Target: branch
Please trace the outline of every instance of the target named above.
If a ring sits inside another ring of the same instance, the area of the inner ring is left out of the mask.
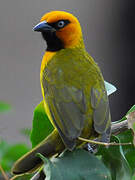
[[[0,166],[0,170],[2,175],[5,180],[9,180],[8,176],[6,174],[1,165]]]
[[[111,128],[111,133],[114,135],[120,134],[122,132],[128,129],[128,124],[127,120],[123,120],[125,121],[122,121],[118,123],[117,121],[112,123]]]
[[[125,145],[132,145],[132,143],[131,142],[127,143],[117,143],[113,142],[109,143],[100,142],[100,141],[91,140],[80,137],[77,138],[81,141],[83,141],[89,143],[98,145],[111,146],[118,146],[122,145],[120,146]]]

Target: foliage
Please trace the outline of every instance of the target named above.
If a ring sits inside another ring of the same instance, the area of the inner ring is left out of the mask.
[[[72,152],[68,151],[68,150],[63,153],[57,158],[53,158],[50,160],[40,155],[45,164],[43,171],[45,172],[46,176],[46,180],[69,180],[82,180],[95,179],[102,180],[106,179],[107,180],[111,180],[111,176],[109,171],[105,166],[97,157],[90,153],[82,149],[76,149],[76,150]],[[71,163],[72,160],[72,165]]]
[[[8,144],[6,141],[2,140],[1,139],[0,146],[0,162],[2,166],[5,171],[10,171],[12,166],[15,161],[27,152],[28,152],[30,148],[24,144],[17,144],[11,145],[13,144]]]
[[[123,151],[122,146],[110,146],[107,148],[103,146],[100,146],[100,147],[97,154],[101,156],[101,159],[102,161],[110,171],[111,172],[112,180],[131,180],[131,169],[128,163],[128,162],[125,157]],[[114,136],[111,137],[111,142],[115,142],[119,143],[120,142],[118,138]]]
[[[32,130],[30,138],[32,145],[32,147],[34,147],[39,143],[52,132],[53,128],[53,127],[48,118],[44,109],[44,105],[43,100],[35,109],[34,111],[33,124]]]

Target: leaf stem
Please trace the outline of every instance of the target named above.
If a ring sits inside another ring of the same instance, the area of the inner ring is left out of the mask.
[[[88,143],[101,145],[108,146],[119,146],[128,145],[132,145],[132,143],[131,142],[127,143],[115,143],[117,142],[106,143],[93,140],[86,139],[81,137],[78,137],[79,140],[83,141]]]

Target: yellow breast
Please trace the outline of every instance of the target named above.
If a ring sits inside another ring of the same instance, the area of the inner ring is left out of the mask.
[[[57,52],[47,52],[49,51],[45,52],[45,53],[42,60],[40,72],[40,81],[42,94],[44,102],[45,109],[46,113],[53,125],[54,125],[52,120],[51,117],[49,109],[47,104],[46,103],[45,98],[45,94],[43,93],[45,93],[43,88],[42,81],[43,75],[43,71],[47,64],[56,53]]]
[[[47,64],[56,53],[57,52],[52,52],[46,51],[43,57],[41,65],[41,74]]]

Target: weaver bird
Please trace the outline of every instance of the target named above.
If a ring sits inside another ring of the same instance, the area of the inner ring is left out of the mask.
[[[66,148],[72,151],[76,147],[81,147],[84,143],[77,138],[80,137],[91,139],[99,136],[100,141],[108,142],[110,135],[110,126],[111,122],[108,99],[102,74],[98,66],[90,55],[87,53],[84,45],[82,32],[80,24],[76,17],[69,13],[62,11],[52,11],[43,16],[38,24],[34,27],[34,31],[41,32],[43,38],[46,42],[47,48],[43,58],[41,66],[40,79],[43,98],[44,108],[49,118],[55,129],[49,136],[33,149],[16,162],[12,170],[14,174],[29,172],[37,168],[42,163],[40,158],[36,156],[36,153],[40,153],[47,157],[60,153]]]

